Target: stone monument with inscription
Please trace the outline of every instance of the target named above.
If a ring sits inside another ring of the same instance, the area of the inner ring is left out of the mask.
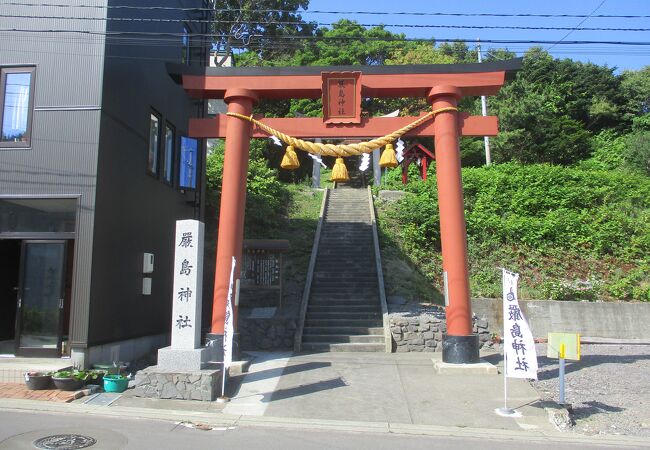
[[[171,331],[171,346],[158,350],[158,365],[144,369],[136,374],[136,395],[141,397],[187,399],[210,401],[215,399],[219,393],[219,379],[221,371],[207,368],[210,353],[208,348],[201,346],[202,273],[203,259],[204,224],[195,220],[178,220],[176,224],[176,229],[174,245],[175,249],[175,263],[174,261]]]
[[[172,302],[173,302],[171,326],[171,346],[158,350],[158,366],[162,368],[184,370],[201,370],[208,359],[208,349],[201,346],[202,269],[203,263],[203,252],[204,224],[195,220],[182,220],[176,222],[174,277]]]

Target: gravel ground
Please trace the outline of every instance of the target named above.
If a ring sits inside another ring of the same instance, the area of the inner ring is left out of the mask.
[[[581,361],[566,361],[565,401],[572,405],[572,417],[575,422],[574,432],[590,435],[604,434],[615,435],[650,436],[650,345],[624,345],[582,344],[581,349]],[[546,344],[537,344],[537,350],[539,366],[538,381],[532,383],[544,400],[559,401],[559,383],[558,379],[559,365],[557,359],[546,358]]]

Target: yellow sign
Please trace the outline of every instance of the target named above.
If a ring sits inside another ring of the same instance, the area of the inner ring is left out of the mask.
[[[570,360],[580,360],[580,334],[574,333],[548,333],[547,352],[547,358],[562,358]]]

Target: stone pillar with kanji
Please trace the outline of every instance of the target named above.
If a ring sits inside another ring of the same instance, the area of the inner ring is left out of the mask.
[[[178,220],[176,224],[176,228],[174,244],[175,254],[173,281],[171,331],[171,346],[158,350],[158,366],[165,369],[182,370],[201,370],[208,361],[209,353],[201,344],[202,282],[203,276],[202,269],[203,265],[204,223],[194,220]]]

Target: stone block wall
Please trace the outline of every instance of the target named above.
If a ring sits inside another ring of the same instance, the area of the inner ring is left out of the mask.
[[[239,320],[240,345],[242,350],[293,350],[294,340],[297,327],[297,319],[293,318],[279,318],[259,319],[248,318]]]
[[[220,395],[221,386],[221,370],[205,370],[190,372],[181,372],[162,369],[153,366],[136,372],[134,394],[139,397],[150,398],[213,401]]]
[[[431,307],[424,311],[394,312],[389,314],[389,320],[394,352],[442,352],[442,336],[447,332],[444,309],[440,307]],[[474,323],[473,332],[478,334],[481,347],[491,340],[487,320],[474,317]]]

